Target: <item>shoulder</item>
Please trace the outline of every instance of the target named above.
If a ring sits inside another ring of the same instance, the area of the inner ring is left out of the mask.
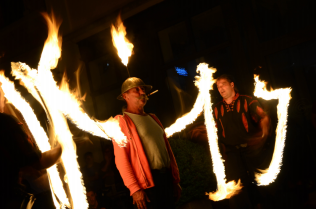
[[[124,116],[119,114],[114,117],[114,118],[118,120]]]
[[[248,95],[239,95],[240,98],[253,99],[253,97]]]
[[[159,121],[160,122],[158,118],[155,114],[151,113],[148,113],[148,115],[149,115],[157,121]]]
[[[152,116],[158,119],[158,117],[153,113],[148,113],[148,115]]]
[[[120,115],[121,114],[117,115],[113,118],[118,121],[119,124],[121,124],[123,120],[124,121],[126,117],[126,114]]]
[[[10,115],[2,113],[0,113],[0,130],[2,134],[8,134],[13,136],[14,135],[23,135],[23,137],[27,137],[27,135],[24,130],[22,124],[14,117]]]
[[[217,102],[217,103],[213,105],[213,108],[220,106],[222,103],[223,105],[223,101],[219,101],[221,102]]]
[[[248,103],[249,106],[254,103],[259,103],[259,101],[256,97],[247,95],[240,95],[240,99],[246,99]]]
[[[4,125],[17,125],[19,124],[17,120],[17,119],[10,115],[4,113],[0,113],[0,123]]]

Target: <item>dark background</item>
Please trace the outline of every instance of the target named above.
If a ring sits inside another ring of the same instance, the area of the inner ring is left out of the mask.
[[[119,1],[83,0],[0,0],[0,68],[5,70],[6,76],[10,77],[10,62],[22,61],[36,69],[47,34],[47,28],[40,12],[53,11],[63,22],[60,31],[63,37],[62,57],[57,68],[53,72],[57,83],[65,70],[73,88],[77,85],[74,73],[80,66],[81,70],[80,83],[81,91],[88,94],[83,106],[90,116],[103,120],[120,113],[123,104],[117,100],[122,82],[128,77],[126,69],[120,60],[112,43],[110,31],[110,25],[115,22],[117,15],[121,12],[122,18],[127,30],[127,37],[134,45],[134,53],[130,59],[128,66],[131,76],[139,77],[159,91],[151,96],[145,110],[156,114],[166,128],[177,118],[191,109],[197,95],[197,90],[193,83],[196,72],[196,66],[202,61],[217,69],[215,78],[224,73],[232,74],[241,93],[253,95],[253,74],[259,74],[261,79],[266,80],[272,88],[292,87],[292,98],[289,109],[287,138],[282,170],[279,178],[282,183],[279,187],[286,188],[300,185],[315,185],[315,129],[311,122],[312,108],[316,101],[316,93],[314,85],[316,77],[316,1],[312,0],[149,0],[123,0]],[[45,118],[39,104],[20,86],[19,89],[32,105],[39,117]],[[276,122],[275,100],[267,104],[272,117]],[[101,153],[97,142],[92,146],[78,152],[79,158],[86,151],[90,149]],[[222,99],[215,88],[212,92],[212,101],[216,102]],[[187,76],[177,74],[175,67],[186,68]],[[96,161],[101,161],[102,154],[96,154]]]

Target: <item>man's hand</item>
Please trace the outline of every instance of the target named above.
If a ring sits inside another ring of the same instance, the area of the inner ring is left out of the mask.
[[[260,125],[261,131],[258,132],[250,137],[247,142],[248,146],[252,147],[253,148],[262,146],[265,142],[266,141],[270,131],[270,120],[268,116],[266,114],[260,121]]]
[[[265,138],[269,135],[270,121],[269,117],[267,115],[261,119],[260,124],[262,131],[262,138]]]
[[[176,203],[179,199],[180,199],[182,190],[181,186],[178,184],[174,184],[173,187],[174,195]]]
[[[59,161],[60,158],[62,153],[62,147],[59,145],[56,146],[56,147],[43,153],[41,158],[38,162],[33,165],[34,168],[38,170],[46,169],[50,167]]]
[[[135,202],[138,208],[139,209],[147,209],[146,202],[150,202],[150,201],[145,192],[143,191],[145,190],[139,190],[132,194],[133,202],[133,204],[135,204]]]

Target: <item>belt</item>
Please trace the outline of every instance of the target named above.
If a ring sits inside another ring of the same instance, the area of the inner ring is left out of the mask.
[[[247,143],[243,143],[245,144],[240,144],[235,146],[237,149],[242,148],[246,148],[247,147]]]

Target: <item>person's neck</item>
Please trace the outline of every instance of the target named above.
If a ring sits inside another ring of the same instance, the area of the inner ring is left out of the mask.
[[[144,111],[143,107],[134,107],[134,108],[130,106],[129,105],[125,111],[131,113],[141,115],[146,115],[146,113]]]
[[[233,92],[231,96],[227,98],[224,98],[225,102],[228,104],[230,104],[233,100],[234,96],[235,98],[236,92]]]

